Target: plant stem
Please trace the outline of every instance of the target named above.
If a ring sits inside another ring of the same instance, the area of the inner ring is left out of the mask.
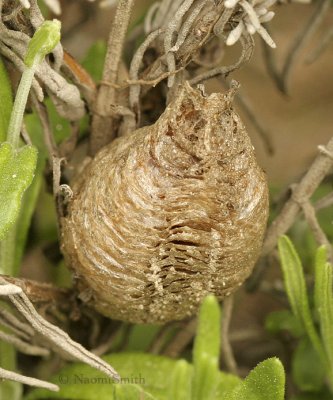
[[[15,225],[10,231],[6,237],[0,243],[0,274],[6,275],[13,276],[13,270],[15,257],[16,227]]]
[[[95,154],[99,149],[110,142],[115,137],[116,133],[113,126],[113,121],[111,109],[116,100],[116,91],[113,85],[117,84],[119,67],[124,46],[125,39],[131,16],[134,3],[135,0],[119,0],[116,12],[110,33],[107,48],[107,52],[104,67],[102,80],[103,84],[99,88],[96,99],[94,108],[96,112],[93,116],[91,137],[90,142],[90,148],[91,154]]]
[[[7,141],[12,144],[14,149],[18,149],[19,145],[20,135],[25,109],[35,71],[38,63],[34,63],[31,67],[27,67],[24,71],[17,91],[8,127]],[[14,269],[16,244],[16,223],[10,231],[5,239],[0,242],[0,273],[11,277],[14,273]],[[11,345],[6,343],[0,342],[0,364],[2,368],[13,371],[16,370],[16,349]],[[22,392],[22,384],[16,382],[6,381],[0,384],[0,398],[5,399],[20,400]]]
[[[22,75],[15,99],[9,125],[7,139],[12,145],[16,149],[18,148],[20,135],[24,113],[28,97],[32,83],[33,78],[36,70],[37,64],[35,63],[30,67],[25,69]]]

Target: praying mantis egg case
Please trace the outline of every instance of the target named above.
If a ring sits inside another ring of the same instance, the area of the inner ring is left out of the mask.
[[[257,163],[253,147],[238,114],[232,108],[233,89],[225,94],[217,93],[207,96],[185,83],[154,125],[139,129],[130,135],[117,139],[99,152],[73,185],[73,199],[69,206],[68,215],[62,219],[62,249],[68,264],[75,272],[79,290],[85,294],[85,301],[107,317],[137,323],[163,323],[188,317],[195,314],[202,299],[211,292],[221,299],[235,291],[250,274],[259,255],[268,216],[268,192],[265,174]]]

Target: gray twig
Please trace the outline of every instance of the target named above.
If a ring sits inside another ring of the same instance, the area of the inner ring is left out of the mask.
[[[59,387],[57,385],[44,381],[38,379],[25,376],[22,375],[17,373],[0,368],[0,378],[18,382],[31,386],[33,386],[47,389],[53,391],[59,391]]]
[[[333,264],[333,248],[331,244],[326,235],[320,226],[316,216],[315,209],[309,201],[307,201],[301,204],[304,215],[308,224],[310,228],[313,233],[315,239],[318,244],[326,246],[328,252],[328,256],[329,262]]]
[[[294,222],[296,217],[300,210],[300,204],[305,202],[309,199],[325,177],[329,172],[333,164],[333,159],[328,155],[320,152],[302,179],[295,187],[293,191],[293,194],[285,204],[278,216],[275,219],[268,228],[265,239],[262,252],[262,256],[267,255],[275,246],[279,237],[280,236],[287,232]],[[325,147],[328,152],[333,152],[333,136]]]
[[[229,66],[225,66],[217,67],[209,71],[203,73],[190,80],[190,83],[193,85],[201,83],[206,80],[211,79],[220,75],[226,76],[233,71],[237,69],[243,64],[249,60],[253,54],[254,44],[252,36],[247,34],[246,36],[241,36],[240,40],[242,45],[242,53],[240,57],[237,62]]]

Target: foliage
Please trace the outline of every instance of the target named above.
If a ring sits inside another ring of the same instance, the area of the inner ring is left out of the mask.
[[[236,376],[219,371],[220,329],[220,311],[218,303],[215,297],[211,295],[206,297],[200,309],[198,326],[193,351],[193,365],[185,360],[175,360],[160,356],[151,355],[146,353],[123,353],[107,355],[104,359],[116,368],[122,378],[121,384],[114,383],[100,373],[97,373],[88,366],[80,364],[75,364],[65,367],[51,380],[60,385],[60,392],[52,395],[53,398],[91,400],[95,398],[97,391],[100,400],[137,399],[140,393],[145,399],[168,400],[212,400],[216,399],[227,400],[282,400],[284,396],[284,370],[280,361],[275,358],[266,360],[253,369],[243,382]],[[50,393],[41,389],[36,389],[27,396],[25,400],[47,399]]]
[[[34,175],[37,159],[37,150],[31,146],[25,146],[15,152],[15,150],[10,143],[4,143],[0,145],[0,197],[1,201],[0,206],[0,240],[2,240],[16,221],[20,208],[22,196],[31,183]]]
[[[322,393],[325,377],[331,391],[333,391],[333,310],[332,267],[327,261],[327,249],[323,246],[318,248],[316,252],[314,274],[314,289],[311,297],[306,287],[303,268],[298,254],[290,239],[286,236],[281,236],[278,245],[286,290],[294,317],[294,320],[288,312],[271,315],[266,322],[266,327],[273,331],[280,329],[288,329],[294,336],[301,337],[292,359],[292,373],[294,382],[302,391],[317,392],[317,396]],[[314,309],[310,310],[312,304]]]

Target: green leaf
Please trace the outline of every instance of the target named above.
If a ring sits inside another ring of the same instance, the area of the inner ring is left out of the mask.
[[[119,372],[122,379],[120,384],[116,385],[119,386],[139,385],[145,392],[148,400],[148,394],[159,400],[171,400],[170,395],[170,387],[174,381],[173,373],[177,367],[177,361],[166,357],[159,356],[143,353],[121,353],[106,356],[102,358],[109,363]],[[75,363],[64,368],[50,380],[53,382],[60,385],[60,391],[52,394],[52,399],[81,400],[100,400],[115,400],[114,393],[115,384],[107,377],[101,373],[84,364]],[[218,382],[219,394],[221,396],[241,382],[239,378],[230,374],[220,373]],[[35,389],[26,396],[24,400],[50,399],[50,392],[44,389]],[[193,373],[193,367],[188,363],[188,374]]]
[[[0,143],[6,140],[9,122],[12,109],[13,105],[13,101],[11,85],[7,72],[1,57],[0,58]]]
[[[313,322],[309,306],[309,303],[302,265],[299,257],[290,239],[286,236],[280,236],[278,243],[279,252],[284,278],[284,282],[289,301],[293,312],[305,329],[312,343],[324,363],[326,358],[323,347]]]
[[[333,296],[332,291],[333,289],[332,266],[327,263],[327,252],[324,246],[317,249],[315,264],[315,280],[314,295],[315,307],[319,315],[319,319],[321,335],[325,350],[325,353],[329,363],[329,367],[331,371],[331,378],[333,375]]]
[[[29,43],[27,51],[24,62],[28,67],[32,67],[32,66],[41,62],[45,56],[53,50],[60,40],[60,33],[61,25],[60,21],[55,19],[52,21],[45,21],[36,31]]]
[[[226,394],[221,398],[224,400],[284,400],[285,384],[285,376],[284,369],[280,361],[276,358],[271,358],[262,362],[250,372],[250,373],[243,382],[238,385],[234,390]]]
[[[318,355],[308,338],[304,338],[304,339],[300,341],[293,355],[292,362],[292,375],[294,381],[301,390],[306,391],[319,391],[323,385],[326,371],[325,372],[325,367],[322,363]]]
[[[180,360],[176,362],[174,370],[172,374],[170,387],[169,388],[169,398],[175,400],[192,400],[191,391],[191,377],[193,370],[192,366],[184,360]]]
[[[286,236],[281,236],[278,242],[279,254],[280,256],[286,290],[292,310],[301,323],[304,324],[304,317],[311,319],[310,315],[308,299],[306,291],[306,288],[302,265],[299,257],[290,239]]]
[[[268,314],[265,321],[265,329],[269,332],[275,334],[281,331],[289,331],[294,337],[299,337],[305,333],[303,326],[300,322],[290,310],[282,310],[280,311],[275,311]]]
[[[199,312],[197,333],[194,344],[193,353],[194,374],[192,384],[192,392],[193,400],[208,400],[214,397],[218,381],[218,370],[220,347],[220,308],[216,297],[212,295],[208,295],[203,301]]]
[[[114,385],[113,387],[114,391],[113,392],[114,400],[135,400],[142,399],[151,400],[155,400],[156,398],[146,392],[141,388],[137,385],[123,385],[119,384],[121,385]]]
[[[22,205],[18,219],[16,225],[16,235],[14,260],[13,271],[13,275],[17,276],[19,272],[19,268],[24,250],[26,242],[27,235],[35,208],[42,183],[43,179],[43,173],[45,164],[45,160],[39,157],[36,165],[35,175],[31,184],[24,194],[22,201]]]
[[[21,204],[21,200],[24,193],[31,183],[34,175],[37,159],[37,151],[35,147],[31,146],[25,146],[15,151],[10,143],[5,142],[0,145],[0,241],[4,238],[10,229],[15,223],[18,216]]]

